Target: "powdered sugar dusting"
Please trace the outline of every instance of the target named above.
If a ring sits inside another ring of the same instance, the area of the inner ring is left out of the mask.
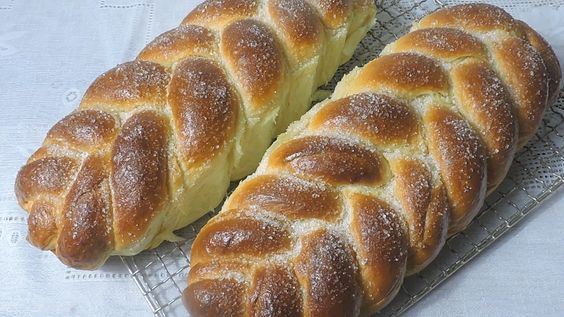
[[[209,255],[227,255],[231,254],[244,255],[258,255],[271,253],[287,248],[288,242],[288,234],[281,224],[271,219],[267,221],[257,218],[240,217],[225,219],[220,223],[216,225],[211,225],[199,242],[203,245],[196,245],[196,248],[203,248]]]
[[[374,94],[359,94],[349,97],[352,112],[358,115],[361,120],[366,122],[370,117],[377,117],[386,120],[396,120],[400,117],[406,117],[410,114],[407,109],[402,107],[393,107],[388,106],[391,98],[382,95]],[[365,104],[372,105],[368,107],[364,106]],[[393,110],[399,110],[397,112]]]
[[[357,311],[358,299],[360,295],[360,287],[357,283],[359,274],[359,268],[348,246],[338,236],[322,230],[305,237],[301,254],[295,259],[297,274],[308,282],[301,287],[306,287],[305,303],[311,310],[320,315],[325,315],[330,312],[346,312]]]
[[[420,212],[426,210],[430,201],[431,191],[431,180],[428,175],[422,172],[423,166],[419,164],[418,168],[410,168],[406,176],[410,183],[402,182],[402,185],[407,185],[407,188],[400,189],[405,192],[405,196],[408,205],[413,207],[414,211],[418,211],[418,214],[424,215],[426,213]],[[415,224],[420,226],[421,222],[417,221],[416,220]]]
[[[351,96],[326,105],[326,111],[321,110],[319,117],[314,119],[314,127],[318,124],[331,127],[334,129],[343,129],[347,131],[353,131],[366,137],[370,138],[372,143],[376,145],[385,146],[392,144],[403,144],[410,145],[410,139],[418,133],[418,122],[415,115],[408,106],[399,100],[388,96],[371,93],[364,93]]]
[[[439,63],[434,60],[422,55],[414,53],[396,53],[398,54],[386,55],[368,64],[368,67],[360,71],[367,74],[365,76],[361,75],[360,78],[366,78],[370,80],[371,76],[377,76],[382,82],[374,82],[375,85],[389,87],[391,93],[396,95],[398,89],[403,92],[409,94],[416,94],[421,92],[421,88],[432,90],[436,93],[444,93],[448,87],[447,76]]]
[[[380,184],[384,181],[386,175],[382,169],[381,156],[374,149],[368,148],[356,142],[343,138],[339,138],[311,136],[295,140],[282,147],[279,157],[279,164],[285,165],[298,174],[307,177],[320,178],[332,184],[369,184],[373,185]]]
[[[73,159],[65,157],[46,157],[29,163],[22,168],[18,174],[16,182],[16,187],[22,197],[26,199],[30,198],[36,194],[47,193],[56,193],[63,190],[66,185],[70,182],[71,176],[75,173],[75,169],[77,164]]]
[[[232,64],[231,68],[240,80],[244,89],[254,97],[258,98],[262,98],[266,96],[277,88],[279,79],[282,75],[282,55],[275,38],[268,27],[257,21],[249,20],[244,20],[233,23],[223,34],[222,41],[223,49]]]
[[[440,10],[435,13],[430,15],[422,20],[423,24],[428,27],[456,27],[467,30],[487,31],[492,29],[503,28],[510,30],[514,27],[514,20],[509,14],[502,9],[492,5],[480,3],[463,4],[450,7]],[[441,18],[448,15],[448,19]]]
[[[513,146],[516,130],[515,123],[515,119],[512,113],[512,102],[505,86],[493,71],[489,68],[480,67],[478,71],[472,72],[472,79],[463,78],[457,82],[462,82],[462,92],[468,100],[468,104],[461,104],[467,118],[471,119],[473,123],[479,126],[478,130],[487,146],[489,155],[494,155],[508,150]],[[464,72],[463,68],[460,72]]]
[[[59,138],[79,145],[94,146],[110,139],[116,132],[116,126],[115,119],[107,112],[91,110],[85,110],[72,113],[57,123],[49,132],[48,138]]]
[[[181,51],[201,53],[210,52],[215,48],[215,38],[212,32],[208,29],[200,26],[192,25],[187,25],[185,26],[180,26],[167,32],[162,34],[149,43],[140,56],[143,57],[146,53],[158,55],[157,60],[167,59],[170,57],[176,57]],[[148,59],[152,59],[150,55]]]
[[[271,1],[272,9],[277,20],[277,26],[279,27],[287,33],[285,39],[298,45],[307,44],[319,44],[317,39],[321,33],[316,13],[305,0],[277,0],[275,1]],[[290,55],[299,54],[303,53],[303,47],[298,49]]]
[[[147,102],[163,102],[166,95],[166,90],[169,80],[169,76],[163,67],[155,63],[140,61],[135,61],[119,65],[101,76],[95,81],[85,95],[85,100],[91,97],[100,98],[105,102],[126,101],[136,101],[147,100]]]
[[[167,149],[168,144],[166,127],[164,121],[157,113],[150,111],[145,111],[132,116],[125,124],[116,140],[112,153],[112,162],[113,168],[111,178],[114,195],[115,217],[115,223],[118,228],[127,228],[124,232],[130,237],[137,237],[143,234],[149,223],[161,207],[163,202],[167,200],[167,176],[168,172],[167,165],[168,158]]]
[[[451,127],[454,132],[454,139],[458,142],[455,144],[461,144],[458,148],[459,152],[454,155],[461,155],[458,157],[465,157],[471,160],[478,158],[477,156],[480,151],[479,148],[480,141],[472,130],[468,125],[466,121],[462,119],[453,119],[451,120],[447,120],[446,124]],[[443,151],[444,154],[447,151]]]
[[[234,92],[222,69],[210,60],[198,58],[184,61],[175,68],[170,87],[169,100],[173,110],[173,117],[176,122],[183,146],[184,157],[190,165],[203,160],[207,160],[217,154],[229,140],[230,134],[234,129],[238,106]]]
[[[521,47],[512,47],[512,54],[515,54],[517,58],[513,61],[516,68],[520,70],[521,74],[519,82],[513,82],[514,84],[518,84],[518,89],[524,106],[526,107],[525,112],[528,118],[536,120],[544,110],[546,103],[545,98],[548,98],[548,89],[541,84],[540,83],[548,82],[548,75],[542,58],[530,44],[531,43],[526,43]],[[535,100],[543,100],[541,105],[536,104],[535,101],[529,101],[530,99]],[[527,96],[531,96],[533,98],[527,98]],[[532,104],[527,105],[528,101]]]
[[[433,52],[444,53],[450,53],[458,58],[463,57],[458,54],[464,53],[468,54],[469,53],[483,52],[485,47],[474,37],[467,33],[453,29],[432,28],[430,29],[424,29],[417,32],[417,40],[412,42],[413,47],[418,47],[431,48]]]
[[[338,194],[328,186],[322,183],[316,182],[308,182],[296,177],[261,176],[250,181],[242,186],[241,191],[236,193],[236,200],[243,202],[243,206],[249,206],[264,210],[267,210],[279,213],[293,220],[299,219],[316,218],[334,220],[340,213],[340,209],[338,205]]]
[[[226,20],[233,18],[253,15],[258,7],[259,1],[255,0],[207,0],[199,5],[190,13],[185,21],[192,22],[198,22],[200,21],[209,23]]]
[[[396,269],[400,269],[407,256],[405,241],[405,230],[402,220],[395,211],[382,201],[371,197],[361,196],[357,196],[360,201],[355,204],[353,212],[356,213],[357,221],[355,225],[359,233],[358,239],[362,246],[363,251],[360,255],[362,265],[377,266],[382,261],[386,263],[393,263],[397,266]]]
[[[325,23],[332,27],[338,27],[345,21],[348,16],[349,11],[350,7],[350,1],[344,0],[316,0],[311,2],[317,7],[321,14],[324,19]]]
[[[447,116],[441,124],[444,128],[439,130],[436,136],[436,140],[441,157],[446,169],[444,172],[455,177],[456,186],[460,186],[462,194],[468,195],[481,189],[476,187],[482,184],[474,182],[483,175],[484,161],[483,151],[481,142],[473,131],[468,125],[466,121],[458,117]]]

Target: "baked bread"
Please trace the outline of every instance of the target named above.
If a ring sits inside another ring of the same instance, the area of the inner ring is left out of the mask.
[[[186,226],[219,204],[224,197],[230,181],[246,176],[254,170],[274,137],[308,109],[317,87],[330,79],[339,65],[350,58],[356,46],[373,24],[376,5],[370,0],[208,0],[195,8],[178,27],[159,36],[144,48],[136,60],[120,65],[97,78],[86,92],[78,109],[54,125],[44,142],[18,174],[15,187],[19,204],[29,212],[29,241],[39,248],[53,251],[66,265],[89,270],[98,267],[111,255],[131,255],[158,245],[164,240],[176,240],[173,230]]]
[[[386,47],[381,57],[350,73],[338,84],[331,98],[317,105],[283,134],[268,150],[256,172],[239,185],[225,203],[220,213],[201,230],[191,248],[191,268],[183,300],[192,316],[367,316],[382,308],[395,296],[405,276],[420,271],[436,256],[448,235],[464,229],[481,207],[487,192],[495,189],[504,177],[516,151],[535,133],[544,110],[557,97],[561,75],[559,64],[549,45],[525,23],[515,20],[502,9],[485,3],[445,8],[422,19],[408,34]]]

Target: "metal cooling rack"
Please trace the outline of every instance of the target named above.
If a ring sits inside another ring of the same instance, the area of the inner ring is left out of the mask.
[[[534,139],[516,157],[507,177],[498,190],[489,196],[481,213],[466,230],[450,238],[436,260],[422,272],[406,279],[397,297],[378,316],[392,316],[401,314],[510,229],[549,196],[560,188],[564,183],[564,89],[558,103],[548,110],[543,120],[542,128],[538,131]],[[213,216],[214,212],[210,212],[197,222],[177,233],[187,241],[176,243],[165,243],[156,249],[144,252],[134,257],[121,257],[134,280],[156,316],[185,316],[186,312],[181,302],[182,291],[186,286],[186,279],[190,264],[189,258],[191,243],[200,228]],[[325,86],[326,89],[332,89],[342,76],[356,66],[362,65],[376,57],[384,46],[409,30],[412,22],[448,3],[461,2],[465,1],[430,0],[406,1],[402,0],[388,0],[380,4],[377,23],[360,45],[351,61],[341,67],[332,82]]]

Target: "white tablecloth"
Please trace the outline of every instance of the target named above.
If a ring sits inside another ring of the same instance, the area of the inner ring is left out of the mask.
[[[0,316],[151,316],[148,307],[119,259],[113,259],[100,270],[93,272],[76,271],[63,266],[49,253],[41,252],[29,246],[26,240],[25,214],[17,205],[13,192],[13,181],[18,169],[41,142],[49,127],[76,107],[85,89],[96,76],[119,63],[133,58],[148,41],[158,34],[176,25],[198,1],[188,0],[131,0],[51,1],[0,0],[0,300]],[[562,316],[564,310],[564,192],[551,199],[509,233],[409,311],[408,316],[428,315],[435,316],[483,316],[521,315]],[[536,26],[553,44],[564,62],[564,36],[562,29],[564,10],[544,9],[523,10],[516,6],[511,12]]]

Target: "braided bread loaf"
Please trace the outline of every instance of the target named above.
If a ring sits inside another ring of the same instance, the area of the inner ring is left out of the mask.
[[[537,129],[544,109],[556,99],[561,75],[558,61],[547,43],[523,22],[516,21],[499,7],[481,4],[446,8],[424,18],[408,34],[386,47],[382,56],[360,69],[355,69],[338,84],[331,99],[317,105],[277,140],[267,152],[255,174],[243,181],[227,200],[220,213],[201,230],[192,247],[191,269],[183,299],[192,316],[347,316],[368,315],[382,308],[396,295],[405,275],[420,271],[437,255],[448,235],[462,230],[477,213],[487,192],[493,190],[504,177],[517,149],[525,144]]]
[[[64,263],[77,268],[90,269],[98,267],[111,255],[131,255],[159,244],[165,239],[174,240],[173,230],[186,226],[220,203],[226,192],[230,180],[238,179],[252,172],[274,137],[307,110],[317,87],[330,79],[339,65],[350,58],[356,46],[373,24],[376,8],[371,0],[208,0],[191,12],[179,27],[160,35],[143,50],[135,61],[120,65],[97,78],[87,91],[78,109],[55,125],[49,132],[42,146],[19,172],[16,182],[16,192],[20,205],[29,212],[29,241],[41,249],[53,250]]]

